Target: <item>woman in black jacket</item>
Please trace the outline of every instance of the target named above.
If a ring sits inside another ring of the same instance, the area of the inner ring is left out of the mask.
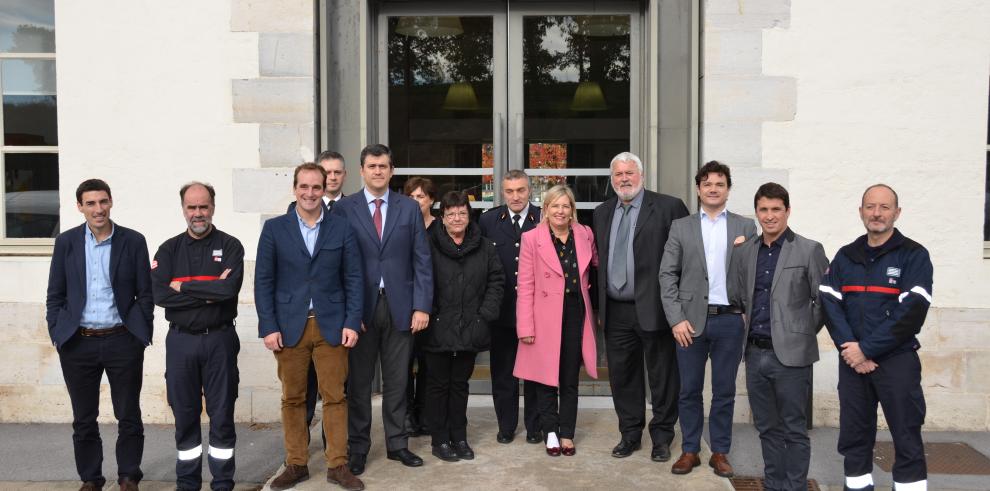
[[[423,336],[421,347],[425,354],[428,367],[426,412],[428,425],[432,438],[432,454],[445,461],[469,460],[475,457],[466,440],[467,410],[469,379],[473,371],[477,352],[489,350],[490,338],[489,323],[497,319],[503,292],[504,277],[501,263],[491,242],[482,238],[479,226],[470,222],[470,202],[463,192],[451,191],[442,196],[440,203],[442,226],[430,229],[435,288],[432,315],[429,327],[416,335]]]

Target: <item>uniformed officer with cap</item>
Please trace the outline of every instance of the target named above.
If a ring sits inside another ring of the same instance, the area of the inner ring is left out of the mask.
[[[519,402],[519,380],[513,376],[518,340],[516,333],[516,288],[520,239],[522,233],[535,228],[541,217],[539,207],[530,205],[530,186],[528,174],[521,170],[511,170],[502,177],[502,195],[506,204],[493,208],[482,214],[479,222],[482,235],[493,242],[503,266],[506,276],[506,284],[499,320],[492,324],[490,361],[492,392],[499,430],[497,436],[497,442],[508,444],[513,440],[518,422]],[[524,390],[524,422],[528,443],[540,443],[543,439],[539,432],[537,405],[534,390]]]
[[[233,324],[237,313],[237,300],[243,278],[243,247],[237,239],[215,228],[212,223],[215,206],[215,191],[208,183],[192,182],[181,187],[180,198],[188,230],[162,243],[151,266],[155,304],[164,308],[170,328],[166,338],[166,384],[168,401],[175,420],[177,490],[197,490],[201,488],[202,448],[200,428],[201,401],[204,394],[210,423],[208,461],[212,477],[211,490],[228,490],[233,489],[235,432],[233,416],[239,378],[237,363],[239,340]]]

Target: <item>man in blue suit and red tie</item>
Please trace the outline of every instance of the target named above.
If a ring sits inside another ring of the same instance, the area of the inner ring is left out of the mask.
[[[322,200],[327,171],[317,165],[308,162],[295,168],[293,184],[297,205],[293,211],[265,222],[258,244],[255,278],[255,300],[259,321],[259,334],[267,348],[274,352],[283,389],[281,410],[286,454],[285,469],[270,485],[273,490],[288,489],[309,478],[308,465],[309,430],[306,421],[307,375],[311,360],[315,365],[319,389],[323,402],[322,424],[326,438],[327,480],[349,490],[365,489],[363,483],[351,473],[347,465],[346,435],[347,407],[344,386],[348,370],[348,352],[358,343],[361,319],[362,279],[360,253],[354,234],[346,220],[326,213]]]
[[[364,267],[364,293],[362,341],[350,355],[348,388],[348,430],[349,463],[353,474],[360,475],[364,470],[370,443],[372,382],[376,360],[380,358],[383,387],[383,417],[385,429],[387,457],[411,467],[422,466],[423,460],[407,449],[408,438],[404,425],[407,407],[406,388],[413,335],[427,327],[432,304],[433,286],[431,255],[421,211],[417,201],[389,190],[388,185],[394,170],[389,147],[373,143],[362,150],[360,158],[364,189],[341,200],[333,207],[333,214],[348,219],[361,250]]]
[[[46,305],[49,334],[57,350],[73,413],[73,445],[77,471],[83,482],[80,491],[99,491],[107,481],[102,473],[103,447],[97,423],[101,379],[105,371],[110,385],[114,414],[118,421],[118,434],[116,446],[118,481],[121,490],[136,490],[143,476],[140,466],[143,452],[144,436],[139,402],[142,385],[144,349],[152,340],[153,304],[148,251],[145,239],[141,234],[111,221],[112,196],[108,184],[100,179],[90,179],[81,183],[76,190],[77,207],[87,222],[56,237],[50,269]]]

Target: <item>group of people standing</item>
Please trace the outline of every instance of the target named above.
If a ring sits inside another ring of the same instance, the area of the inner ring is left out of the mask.
[[[680,199],[643,189],[644,167],[637,155],[623,151],[609,162],[613,197],[595,208],[591,227],[578,222],[576,197],[566,185],[554,186],[542,196],[540,209],[531,203],[528,175],[510,170],[500,182],[504,203],[472,222],[469,196],[454,190],[439,197],[428,178],[409,178],[401,195],[388,188],[394,169],[389,148],[376,143],[362,149],[359,162],[364,188],[346,197],[340,192],[346,175],[342,156],[330,151],[293,171],[294,200],[285,214],[265,221],[259,240],[253,281],[259,336],[274,355],[281,384],[285,466],[270,487],[285,490],[308,478],[309,427],[320,399],[328,482],[360,490],[371,443],[372,381],[380,365],[386,456],[412,468],[424,462],[408,448],[409,435],[430,434],[433,455],[444,462],[474,459],[467,433],[468,387],[478,353],[489,351],[498,443],[511,444],[519,426],[519,380],[523,381],[523,420],[527,443],[543,443],[549,457],[575,455],[580,371],[597,378],[596,329],[602,328],[620,439],[611,456],[627,458],[642,447],[643,430],[649,428],[652,461],[669,462],[676,423],[680,422],[681,454],[670,469],[684,475],[700,465],[705,370],[711,363],[710,466],[718,476],[731,477],[730,453],[737,369],[745,357],[748,399],[762,443],[765,489],[805,490],[810,454],[807,425],[812,366],[818,359],[817,332],[826,324],[839,351],[840,438],[847,489],[870,489],[878,402],[894,437],[896,489],[925,489],[927,480],[920,430],[925,415],[916,340],[931,301],[932,266],[926,250],[893,228],[900,211],[895,190],[881,183],[866,188],[859,211],[868,233],[840,250],[830,264],[821,245],[789,229],[789,192],[775,182],[762,185],[752,200],[761,235],[752,220],[725,209],[732,184],[730,168],[713,160],[694,176],[701,210],[693,215]],[[112,197],[107,183],[91,178],[77,187],[77,206],[87,222],[57,237],[49,277],[47,319],[72,402],[76,465],[85,491],[103,488],[102,449],[97,423],[100,377],[106,371],[118,424],[118,482],[122,490],[138,489],[143,438],[139,401],[144,348],[151,342],[154,303],[164,308],[170,331],[166,338],[166,387],[175,422],[177,489],[200,489],[203,451],[199,425],[204,397],[210,426],[207,456],[214,490],[233,489],[235,436],[233,414],[238,384],[237,299],[244,276],[243,246],[212,224],[216,191],[207,183],[191,182],[178,192],[188,229],[162,244],[150,264],[144,236],[110,221]],[[653,414],[647,424],[647,398]]]

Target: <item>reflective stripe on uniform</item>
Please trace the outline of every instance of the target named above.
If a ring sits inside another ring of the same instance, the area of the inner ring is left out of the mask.
[[[845,481],[847,488],[854,489],[861,489],[874,484],[871,473],[859,476],[846,476]]]
[[[910,483],[902,483],[894,482],[894,489],[897,491],[927,491],[927,480],[922,480],[914,482]]]
[[[820,285],[819,288],[820,292],[826,293],[831,295],[841,301],[843,298],[842,294],[836,291],[832,287],[825,285]]]
[[[193,460],[201,457],[202,453],[202,446],[197,446],[187,450],[178,450],[178,460],[186,461],[189,460]]]
[[[226,449],[213,447],[214,446],[210,445],[208,450],[209,456],[217,459],[224,460],[230,459],[233,456],[234,450],[233,448]]]

